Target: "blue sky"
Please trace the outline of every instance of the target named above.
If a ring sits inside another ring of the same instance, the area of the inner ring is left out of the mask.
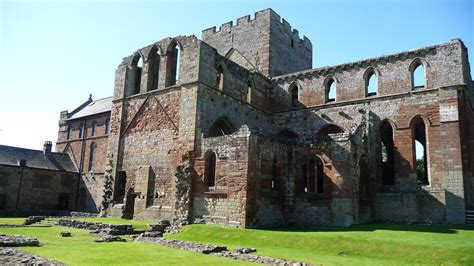
[[[199,37],[204,29],[224,23],[269,7],[275,10],[303,35],[307,36],[313,43],[313,67],[332,65],[408,50],[445,42],[455,38],[461,38],[470,51],[470,61],[473,62],[474,44],[473,30],[474,16],[472,0],[425,0],[319,1],[164,1],[10,1],[0,0],[0,144],[39,149],[45,140],[56,141],[59,112],[66,109],[72,110],[84,101],[91,92],[95,100],[112,95],[115,69],[123,57],[131,54],[139,48],[169,36],[194,34]]]

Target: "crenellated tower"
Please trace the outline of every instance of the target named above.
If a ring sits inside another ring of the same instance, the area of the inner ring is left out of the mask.
[[[251,19],[249,15],[237,19],[236,25],[231,21],[221,25],[217,32],[216,27],[212,27],[202,32],[202,40],[217,49],[220,54],[245,67],[251,70],[257,70],[261,73],[266,75],[272,77],[305,70],[312,68],[312,45],[309,39],[305,36],[301,39],[296,29],[292,29],[289,23],[280,17],[276,12],[271,9],[266,9],[255,13],[255,18]]]

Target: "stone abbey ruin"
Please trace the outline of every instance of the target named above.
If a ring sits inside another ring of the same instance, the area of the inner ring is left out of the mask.
[[[139,49],[123,59],[116,69],[113,97],[96,100],[89,99],[73,111],[61,111],[56,152],[51,152],[51,143],[46,143],[43,152],[0,145],[0,207],[2,212],[74,210],[99,213],[106,216],[153,220],[168,219],[182,223],[203,222],[248,227],[294,224],[301,226],[339,226],[378,220],[461,224],[473,221],[470,210],[474,210],[474,93],[466,47],[459,39],[424,48],[333,66],[312,69],[312,44],[308,38],[301,39],[297,31],[270,8],[238,19],[235,25],[231,22],[204,30],[200,40],[193,35],[167,38]],[[421,71],[424,78],[420,83],[415,81],[415,71]]]

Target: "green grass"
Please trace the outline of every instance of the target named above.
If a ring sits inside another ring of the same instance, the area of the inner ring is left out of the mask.
[[[252,247],[257,249],[257,254],[289,259],[317,264],[334,265],[388,265],[419,264],[442,265],[448,264],[463,265],[474,265],[474,227],[417,226],[409,225],[373,224],[352,226],[347,228],[328,230],[271,229],[265,230],[228,228],[209,225],[191,225],[186,227],[182,233],[175,235],[166,235],[169,238],[224,245],[229,248],[242,247]]]
[[[70,265],[248,265],[240,261],[176,249],[169,248],[151,244],[133,242],[129,240],[126,242],[98,243],[92,242],[96,237],[88,235],[88,231],[69,228],[66,229],[74,235],[69,238],[65,238],[59,237],[59,233],[67,230],[63,227],[5,227],[0,229],[0,233],[4,233],[10,235],[18,234],[37,238],[43,246],[39,247],[25,247],[19,248],[25,251],[33,253],[43,257],[51,258]]]
[[[22,225],[25,220],[25,218],[0,218],[0,224],[18,225]]]
[[[107,224],[129,224],[133,226],[133,228],[138,229],[145,230],[149,229],[148,225],[151,224],[157,223],[158,222],[151,221],[133,220],[118,218],[48,218],[48,220],[49,220],[70,219],[82,221],[93,222],[99,222]]]

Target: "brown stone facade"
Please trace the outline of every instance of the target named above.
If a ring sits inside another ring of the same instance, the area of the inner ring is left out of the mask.
[[[306,227],[343,225],[378,220],[448,223],[465,223],[465,210],[474,209],[474,137],[473,92],[466,47],[457,39],[441,44],[416,50],[329,67],[311,69],[312,45],[307,38],[300,39],[295,31],[270,8],[256,13],[254,19],[243,17],[237,20],[237,26],[227,22],[217,31],[213,28],[203,31],[202,41],[194,36],[179,36],[162,40],[140,49],[122,60],[116,70],[114,93],[108,110],[97,108],[96,113],[90,102],[72,113],[62,112],[57,150],[71,154],[80,169],[82,179],[79,189],[84,188],[90,199],[82,207],[99,211],[104,215],[144,219],[173,219],[181,224],[203,219],[207,222],[243,227],[295,224]],[[420,67],[424,70],[423,85],[415,84],[413,72]],[[93,170],[89,171],[90,151],[93,142],[97,147]],[[78,136],[81,124],[87,129],[80,137],[66,138],[71,127],[73,136]],[[89,133],[94,121],[98,134],[92,137]],[[105,124],[110,120],[110,131],[103,135]],[[335,90],[335,98],[328,97],[330,89]],[[372,81],[377,89],[368,88]]]

